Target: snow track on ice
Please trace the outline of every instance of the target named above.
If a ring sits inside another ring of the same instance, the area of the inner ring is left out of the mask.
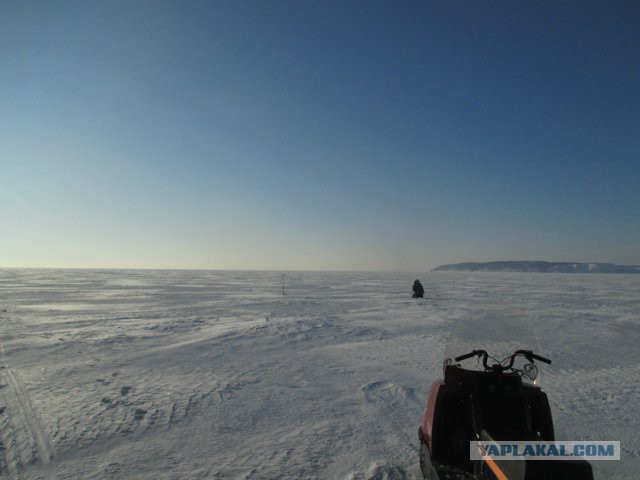
[[[33,464],[48,465],[55,453],[55,449],[35,410],[32,405],[28,395],[17,375],[9,365],[5,350],[4,342],[0,340],[0,459],[0,474],[6,474],[11,478],[20,478],[24,469]],[[8,322],[5,318],[2,326],[6,328]],[[47,470],[41,468],[41,473]]]

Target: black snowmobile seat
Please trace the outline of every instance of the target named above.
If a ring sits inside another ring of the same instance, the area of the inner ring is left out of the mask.
[[[436,402],[432,433],[432,444],[431,457],[433,461],[469,472],[474,468],[469,457],[469,442],[476,438],[473,430],[471,406],[468,396],[456,388],[450,388],[445,384],[440,391]]]
[[[568,460],[558,461],[539,460],[535,461],[525,461],[525,480],[593,480],[593,474],[591,464],[584,460]]]
[[[564,460],[560,461],[546,460],[517,460],[513,461],[501,460],[494,460],[494,463],[509,480],[593,480],[592,466],[584,460]],[[535,441],[539,439],[534,432],[527,433],[517,432],[502,432],[502,435],[491,435],[483,429],[480,436],[481,440],[488,441],[514,440],[531,441]]]

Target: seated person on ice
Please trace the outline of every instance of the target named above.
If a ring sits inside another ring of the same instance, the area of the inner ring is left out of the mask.
[[[413,288],[413,293],[412,298],[422,298],[424,295],[424,289],[420,281],[418,279],[414,281]]]

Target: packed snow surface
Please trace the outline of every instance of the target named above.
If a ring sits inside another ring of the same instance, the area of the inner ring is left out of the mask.
[[[441,376],[441,363],[449,332],[457,319],[469,314],[475,304],[498,304],[525,313],[542,351],[555,362],[543,370],[542,385],[549,395],[558,440],[621,440],[622,461],[593,462],[597,479],[636,479],[640,468],[640,276],[436,272],[419,275],[427,293],[423,299],[410,298],[415,274],[351,273],[285,273],[285,296],[280,272],[170,271],[0,270],[0,478],[125,479],[239,478],[244,479],[392,479],[419,478],[417,430],[430,383]]]

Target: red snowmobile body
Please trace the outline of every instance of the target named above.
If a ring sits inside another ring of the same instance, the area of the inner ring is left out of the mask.
[[[448,366],[445,371],[445,381],[434,382],[431,386],[419,432],[421,468],[425,479],[497,479],[521,480],[544,479],[591,480],[593,476],[589,462],[579,460],[563,461],[540,460],[532,461],[470,461],[470,442],[476,439],[489,440],[554,441],[554,434],[551,413],[546,394],[538,387],[523,385],[518,374],[496,375],[492,373],[466,371],[454,366]]]

